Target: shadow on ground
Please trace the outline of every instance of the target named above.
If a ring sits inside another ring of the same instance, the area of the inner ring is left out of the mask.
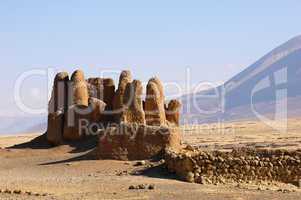
[[[88,151],[94,149],[97,145],[97,136],[90,136],[92,137],[87,137],[80,141],[64,142],[63,146],[64,145],[68,145],[73,148],[72,149],[69,153],[79,153]],[[46,133],[42,135],[37,137],[32,140],[31,141],[20,144],[15,145],[7,148],[10,149],[47,149],[56,148],[47,142]]]
[[[40,164],[38,165],[44,166],[48,165],[65,164],[75,162],[82,161],[93,160],[97,160],[96,157],[96,152],[94,148],[93,150],[92,150],[87,153],[85,153],[81,155],[71,158],[57,161],[49,162]]]
[[[69,153],[74,154],[71,158],[60,160],[56,160],[39,164],[40,166],[44,166],[60,164],[66,164],[74,162],[92,160],[97,160],[97,152],[96,148],[97,144],[97,136],[91,136],[80,141],[74,142],[67,142],[63,144],[72,147]],[[153,167],[139,168],[134,169],[130,174],[134,176],[142,176],[154,178],[165,179],[170,179],[179,180],[175,174],[169,173],[164,164],[158,164],[163,156],[164,155],[160,155],[149,161],[155,164]],[[42,134],[44,135],[39,136],[28,142],[8,147],[8,149],[48,149],[57,148],[50,145],[47,141],[46,134]]]
[[[47,149],[51,148],[51,144],[50,146],[48,142],[47,143],[46,134],[44,134],[35,138],[28,142],[23,143],[11,146],[12,147],[8,147],[8,149]]]
[[[52,165],[79,161],[86,160],[96,160],[97,157],[96,154],[97,138],[99,137],[95,136],[90,136],[92,137],[87,137],[80,141],[69,142],[65,142],[61,145],[66,145],[71,147],[71,150],[67,153],[76,154],[80,154],[68,159],[57,161],[39,164],[42,165]],[[56,147],[51,145],[47,142],[46,133],[44,134],[39,136],[31,140],[31,141],[15,145],[7,148],[8,149],[32,149],[36,150],[41,149],[49,149],[58,148]]]
[[[156,166],[142,169],[138,170],[134,170],[131,174],[131,175],[138,176],[143,176],[147,177],[154,178],[173,180],[181,180],[177,176],[176,174],[168,172],[167,168],[166,168],[165,164],[161,164]]]

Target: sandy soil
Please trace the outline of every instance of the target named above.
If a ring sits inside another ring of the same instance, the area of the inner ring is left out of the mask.
[[[28,134],[24,134],[12,136],[10,135],[0,135],[0,148],[3,148],[12,146],[16,144],[19,144],[27,142],[40,135],[42,134],[36,133],[30,133]]]
[[[301,149],[301,119],[290,119],[285,123],[280,123],[280,122],[273,124],[270,126],[262,122],[256,121],[247,121],[227,123],[219,123],[203,125],[187,126],[182,127],[184,135],[184,143],[194,146],[207,149],[211,149],[230,150],[236,147],[249,147],[264,148],[277,149],[281,148],[286,149]]]
[[[151,163],[148,161],[144,166],[137,166],[135,161],[130,162],[106,160],[93,160],[91,154],[94,150],[90,148],[90,143],[79,145],[66,145],[50,149],[46,144],[36,145],[29,143],[8,148],[14,144],[19,144],[32,139],[37,136],[33,134],[24,136],[0,137],[0,190],[0,199],[68,199],[72,200],[77,199],[171,199],[189,199],[210,199],[214,200],[219,199],[240,200],[259,199],[257,200],[272,199],[283,200],[300,199],[301,191],[295,187],[289,186],[294,189],[286,193],[277,191],[282,188],[274,188],[270,186],[254,187],[248,186],[244,187],[232,185],[202,185],[186,183],[176,179],[173,175],[169,174],[156,162]],[[184,142],[204,148],[228,149],[236,145],[259,145],[271,148],[299,148],[301,144],[301,127],[297,120],[290,120],[290,125],[287,133],[280,133],[269,128],[260,123],[254,122],[241,122],[228,124],[222,128],[202,127],[203,131],[194,127],[185,127]],[[129,185],[154,184],[156,189],[129,190]],[[6,190],[21,190],[22,194],[9,194],[2,192]],[[227,134],[230,125],[235,131]],[[213,134],[214,131],[224,133],[220,134]],[[31,192],[30,196],[24,192]],[[209,128],[212,132],[208,133]]]

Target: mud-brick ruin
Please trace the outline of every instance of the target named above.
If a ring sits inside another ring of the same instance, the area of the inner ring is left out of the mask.
[[[94,135],[98,135],[98,145],[97,150],[99,158],[103,158],[127,160],[148,159],[162,154],[166,148],[180,148],[181,140],[181,135],[178,127],[179,123],[179,113],[181,105],[179,101],[175,100],[171,100],[169,104],[165,106],[165,99],[162,82],[157,78],[151,78],[146,87],[146,96],[143,100],[143,87],[141,81],[132,79],[131,71],[123,71],[121,72],[117,89],[112,78],[92,78],[86,79],[82,71],[76,70],[69,79],[68,73],[64,72],[58,73],[54,80],[53,90],[49,105],[47,140],[53,145],[60,145],[67,141],[81,141],[90,136]]]
[[[181,146],[181,133],[179,125],[181,103],[177,100],[172,100],[165,105],[165,98],[162,84],[158,78],[151,78],[146,87],[146,95],[143,99],[143,86],[139,80],[133,80],[130,71],[122,71],[117,88],[111,78],[93,78],[85,79],[83,72],[79,70],[74,72],[70,79],[66,72],[58,73],[55,78],[52,95],[49,105],[47,140],[53,145],[59,145],[69,141],[83,141],[89,136],[97,137],[96,157],[102,159],[135,160],[148,159],[159,156],[164,157],[166,166],[169,171],[176,174],[185,181],[203,184],[233,183],[243,183],[267,181],[272,182],[297,183],[301,184],[301,150],[296,150],[238,149],[231,152],[217,151],[206,151],[188,146],[186,147]],[[82,128],[82,120],[88,128]]]

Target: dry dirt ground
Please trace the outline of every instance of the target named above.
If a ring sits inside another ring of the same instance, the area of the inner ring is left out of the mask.
[[[13,145],[23,143],[38,136],[33,134],[24,136],[1,136],[0,141],[0,182],[0,200],[11,199],[68,199],[72,200],[77,199],[139,199],[174,199],[219,200],[217,199],[240,200],[256,199],[261,200],[267,199],[271,200],[275,199],[280,200],[284,199],[288,200],[292,199],[297,200],[301,199],[301,190],[293,186],[289,186],[290,192],[277,191],[284,188],[288,186],[286,184],[282,188],[270,186],[256,186],[218,185],[201,185],[182,182],[172,175],[167,173],[162,167],[157,167],[158,163],[148,161],[142,166],[136,166],[137,162],[131,162],[107,160],[92,160],[90,143],[81,145],[67,145],[49,149],[46,144],[36,145],[29,143],[8,148]],[[258,122],[239,122],[229,123],[222,126],[213,125],[205,126],[194,126],[184,127],[184,143],[203,148],[227,150],[237,146],[255,146],[259,148],[300,148],[301,142],[301,120],[297,119],[291,119],[286,133],[274,130]],[[154,189],[129,190],[129,185],[137,186],[141,184],[154,184]],[[13,192],[18,193],[21,189],[21,194],[7,194],[8,190]]]
[[[244,121],[228,123],[221,123],[198,125],[189,125],[183,127],[184,138],[184,143],[205,149],[209,149],[230,150],[236,147],[254,147],[258,148],[281,149],[301,149],[301,119],[297,118],[292,119],[288,119],[286,124],[285,121],[278,122],[268,125],[262,122],[256,121]]]

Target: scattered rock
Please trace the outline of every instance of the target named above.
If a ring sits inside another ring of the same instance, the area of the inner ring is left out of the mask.
[[[152,168],[156,166],[154,163],[149,163],[151,164],[147,165],[147,168]]]
[[[129,175],[129,172],[125,170],[121,172],[117,172],[116,176],[117,175],[118,176],[125,176]]]
[[[155,185],[154,184],[150,184],[148,187],[149,190],[154,190],[155,189]]]
[[[288,189],[279,189],[276,191],[284,193],[287,193],[292,192]]]
[[[190,151],[194,151],[195,149],[193,146],[189,145],[187,145],[185,149]]]
[[[13,193],[16,194],[21,194],[21,190],[14,190]]]
[[[136,162],[135,166],[142,166],[146,165],[146,161],[140,161]]]
[[[164,158],[163,160],[162,158],[159,162],[159,164],[164,164],[165,162]]]
[[[136,186],[133,185],[129,186],[129,190],[143,190],[147,189],[150,190],[154,190],[155,189],[155,185],[153,184],[140,184]]]
[[[133,185],[132,185],[128,187],[130,188],[128,189],[133,190],[137,188]]]
[[[206,184],[205,177],[203,176],[199,176],[197,180],[198,183],[202,184]]]
[[[5,192],[3,193],[11,194],[12,192],[13,191],[7,189],[3,191]]]
[[[195,179],[194,181],[194,173],[190,172],[187,173],[189,174],[187,174],[185,179],[186,179],[187,182],[194,183]]]
[[[146,185],[144,184],[140,184],[139,186],[138,184],[138,189],[146,189]]]
[[[262,191],[264,190],[260,185],[257,189],[257,190]]]

